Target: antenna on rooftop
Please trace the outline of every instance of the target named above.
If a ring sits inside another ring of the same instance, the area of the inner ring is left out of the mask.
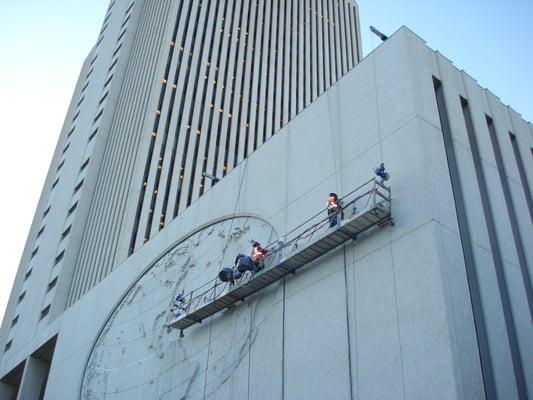
[[[370,31],[380,38],[382,41],[386,41],[388,38],[388,36],[387,36],[375,28],[376,27],[370,26]]]

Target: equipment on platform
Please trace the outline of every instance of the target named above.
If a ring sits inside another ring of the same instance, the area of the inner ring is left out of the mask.
[[[179,302],[181,312],[169,323],[168,328],[180,329],[182,338],[184,329],[201,322],[205,319],[245,299],[273,283],[282,279],[344,243],[351,240],[356,240],[361,234],[370,232],[389,223],[394,224],[391,211],[391,189],[383,183],[390,177],[382,163],[374,172],[380,179],[372,178],[338,201],[341,206],[328,215],[322,210],[284,236],[282,241],[277,241],[265,247],[264,267],[258,271],[252,258],[241,254],[237,255],[234,268],[222,268],[217,277],[181,297],[185,300]],[[331,216],[337,217],[341,212],[345,215],[336,225],[330,228]]]

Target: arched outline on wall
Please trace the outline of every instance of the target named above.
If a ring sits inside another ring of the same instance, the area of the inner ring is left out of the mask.
[[[196,234],[212,226],[232,219],[249,218],[253,218],[261,221],[269,225],[277,236],[279,236],[272,224],[262,217],[253,213],[236,213],[217,218],[198,227],[186,234],[182,236],[161,252],[159,256],[150,263],[127,288],[114,305],[102,324],[94,338],[84,364],[83,373],[79,388],[79,398],[82,399],[82,393],[86,372],[92,355],[98,340],[101,336],[105,328],[115,312],[135,286],[155,265],[173,249],[192,237]],[[139,248],[139,252],[133,254],[130,258],[143,251]]]

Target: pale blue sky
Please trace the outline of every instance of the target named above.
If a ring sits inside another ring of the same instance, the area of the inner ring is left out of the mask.
[[[0,316],[2,316],[40,193],[76,81],[84,58],[95,42],[109,1],[105,0],[0,0],[0,119],[3,133],[0,151],[0,169],[2,173],[2,192],[0,196],[0,237],[2,260],[0,271]],[[428,42],[429,46],[439,51],[454,62],[457,67],[463,69],[529,120],[533,121],[532,95],[533,87],[533,0],[449,0],[445,1],[423,0],[359,0],[365,55],[380,42],[367,31],[370,24],[390,35],[404,24]]]

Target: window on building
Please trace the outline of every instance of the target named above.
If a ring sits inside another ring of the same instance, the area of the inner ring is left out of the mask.
[[[21,303],[23,299],[24,299],[26,295],[26,291],[25,291],[21,293],[18,298],[18,303]]]
[[[90,66],[94,66],[93,65],[97,59],[98,58],[98,54],[95,54],[95,55],[91,61],[90,64]]]
[[[90,159],[89,157],[82,165],[80,168],[80,172],[81,172],[89,165]]]
[[[47,289],[48,293],[50,291],[56,286],[58,279],[56,276],[48,285]]]
[[[102,104],[105,100],[107,97],[109,93],[110,92],[106,91],[99,101],[99,105],[98,103],[99,106],[102,105]]]
[[[110,77],[109,75],[109,78],[105,81],[104,85],[104,89],[106,89],[109,84],[112,80],[114,75],[112,73]]]
[[[114,51],[112,55],[112,57],[118,56],[117,55],[119,52],[122,46],[122,42],[121,45],[120,43]]]
[[[83,186],[84,180],[83,180],[79,182],[74,189],[74,194],[78,192],[81,188]]]
[[[57,255],[54,261],[54,265],[56,265],[63,259],[65,252],[65,250],[64,250],[58,255]]]
[[[94,130],[92,134],[89,136],[88,141],[89,142],[95,137],[98,131],[98,129],[97,129],[95,130]]]
[[[18,315],[14,318],[13,318],[11,326],[12,328],[17,324],[19,320],[19,316]]]
[[[49,213],[51,209],[51,205],[49,205],[46,210],[45,210],[43,214],[43,218],[46,217]]]
[[[75,126],[72,126],[71,130],[68,132],[67,137],[69,137],[73,134],[75,130]]]
[[[24,280],[30,279],[28,278],[31,276],[32,272],[32,268],[31,268],[26,272],[25,276]]]
[[[62,160],[58,167],[57,166],[56,172],[59,172],[64,165],[65,161],[66,160]]]
[[[64,230],[62,234],[62,238],[61,238],[62,240],[66,238],[69,234],[71,230],[72,226],[71,224],[67,229]]]
[[[87,81],[83,87],[81,91],[82,95],[83,94],[89,85],[90,81]]]
[[[68,216],[70,216],[76,209],[78,205],[78,202],[77,202],[73,205],[72,205],[68,211]]]
[[[48,305],[41,311],[40,318],[41,320],[47,316],[49,314],[50,310],[50,305]]]
[[[94,119],[93,123],[95,123],[99,120],[102,115],[104,111],[105,110],[101,109]]]
[[[40,230],[39,230],[37,234],[37,238],[38,238],[44,233],[45,227],[46,226],[42,226]]]
[[[30,258],[30,259],[34,258],[37,253],[38,253],[39,247],[36,247],[32,252]]]
[[[11,340],[6,343],[4,351],[6,352],[11,348],[12,344],[12,340]]]
[[[59,183],[60,177],[57,177],[55,181],[54,181],[52,185],[52,189],[54,189],[57,185]]]
[[[79,108],[83,102],[85,98],[85,96],[82,96],[80,100],[78,101],[77,106]]]
[[[108,70],[108,72],[112,71],[116,64],[117,64],[118,60],[118,58],[115,58]]]
[[[62,154],[65,154],[69,147],[70,147],[70,143],[71,142],[67,143],[62,152]]]

